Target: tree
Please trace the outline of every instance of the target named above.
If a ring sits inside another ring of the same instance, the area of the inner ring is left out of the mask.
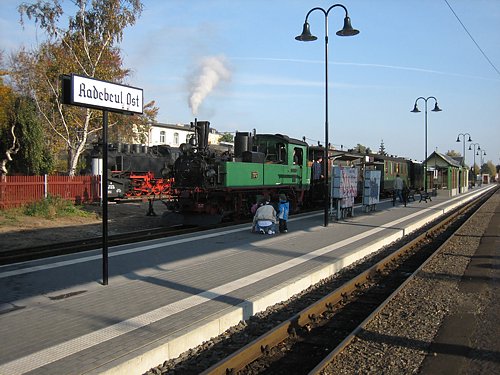
[[[462,155],[458,152],[454,150],[448,150],[446,153],[446,155],[452,157],[452,158],[457,157],[461,157]]]
[[[381,143],[379,149],[378,154],[386,156],[387,154],[386,150],[385,152],[385,148],[384,143],[382,138]]]
[[[359,144],[357,144],[354,149],[354,151],[359,153],[363,154],[367,152],[367,147],[363,145]]]
[[[19,144],[16,132],[15,122],[12,120],[15,113],[14,107],[15,95],[11,87],[4,84],[4,77],[9,74],[3,67],[3,54],[0,50],[0,175],[8,174],[7,164],[13,160],[13,156],[19,151]]]
[[[496,168],[492,161],[488,161],[488,162],[483,164],[481,168],[481,173],[486,174],[493,178],[496,174]]]
[[[47,173],[51,168],[51,156],[46,143],[41,120],[32,99],[28,97],[20,95],[13,90],[12,87],[3,81],[3,77],[8,75],[8,71],[1,68],[0,75],[0,154],[6,157],[0,159],[0,174],[6,174],[10,172],[20,172],[26,174],[34,174]],[[3,56],[0,53],[0,62]]]
[[[64,12],[60,0],[38,0],[33,4],[24,3],[19,6],[22,25],[25,17],[32,20],[47,34],[47,41],[43,43],[34,51],[20,50],[13,62],[13,77],[19,90],[33,98],[35,105],[41,114],[48,129],[47,137],[52,149],[57,152],[66,149],[68,154],[68,174],[74,176],[80,157],[90,137],[96,139],[102,128],[102,112],[86,108],[66,106],[61,103],[60,86],[60,75],[74,73],[93,78],[120,83],[124,83],[130,72],[122,67],[121,51],[116,45],[121,42],[125,27],[134,25],[142,10],[142,3],[138,0],[73,0],[75,15],[68,17],[68,27],[62,28]],[[155,119],[158,110],[152,102],[145,105],[144,115],[136,116],[110,115],[109,122],[111,136],[129,138],[139,135],[132,128],[131,123],[136,125],[135,129],[140,135],[148,128],[147,124]]]
[[[223,133],[221,137],[219,138],[219,142],[233,142],[234,140],[234,136],[230,133]]]
[[[45,140],[42,120],[38,114],[35,104],[31,98],[18,96],[14,104],[15,114],[15,125],[17,130],[19,146],[19,151],[12,163],[12,171],[19,172],[28,175],[38,175],[52,172],[53,166],[53,158],[48,146],[48,144]]]

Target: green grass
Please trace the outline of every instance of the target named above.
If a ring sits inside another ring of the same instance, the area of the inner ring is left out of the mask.
[[[94,215],[84,210],[79,206],[75,205],[72,201],[67,200],[57,197],[49,196],[48,198],[28,204],[22,209],[22,213],[27,216],[38,217],[49,219],[54,219],[60,217],[89,217]]]
[[[0,213],[0,226],[3,225],[13,225],[18,223],[19,221],[19,216],[22,215],[22,210],[19,208],[10,208],[12,209],[1,210]]]

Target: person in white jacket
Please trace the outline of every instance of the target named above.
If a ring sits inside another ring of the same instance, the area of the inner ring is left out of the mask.
[[[269,200],[266,200],[257,210],[254,216],[253,221],[253,231],[257,233],[268,234],[275,234],[276,231],[277,215],[275,208],[271,205]]]

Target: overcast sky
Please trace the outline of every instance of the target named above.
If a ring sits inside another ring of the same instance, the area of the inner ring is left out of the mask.
[[[344,11],[338,7],[329,13],[329,141],[337,147],[350,148],[360,143],[377,152],[383,139],[387,153],[422,160],[425,152],[424,101],[418,103],[422,113],[410,113],[417,98],[435,96],[443,112],[431,112],[435,101],[428,101],[428,154],[435,150],[463,152],[463,142],[455,142],[459,133],[469,133],[487,154],[484,159],[500,164],[500,74],[495,69],[500,69],[500,0],[349,0],[341,3],[347,7],[353,27],[360,30],[360,35],[340,38],[334,34],[343,26]],[[298,42],[293,38],[301,32],[306,13],[315,6],[327,8],[335,2],[294,0],[167,0],[145,1],[143,14],[134,27],[126,30],[122,47],[125,64],[133,73],[126,83],[144,89],[144,101],[154,100],[160,109],[158,121],[165,123],[188,123],[196,118],[210,121],[212,126],[221,132],[250,131],[255,128],[259,133],[282,133],[297,138],[307,137],[309,143],[324,142],[325,118],[325,18],[322,12],[314,11],[309,18],[312,33],[319,37],[315,42]],[[18,0],[0,0],[0,48],[8,53],[23,45],[31,48],[44,39],[44,34],[29,22],[24,29],[19,25]],[[452,12],[450,5],[494,67],[486,59]],[[466,158],[469,165],[473,156],[466,143]]]

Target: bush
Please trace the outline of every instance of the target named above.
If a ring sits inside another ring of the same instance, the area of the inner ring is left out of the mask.
[[[57,197],[50,196],[45,199],[31,203],[25,206],[23,213],[28,216],[41,217],[49,219],[53,219],[58,217],[79,216],[85,217],[91,215],[90,213],[85,211],[74,205],[72,201],[67,200]]]

